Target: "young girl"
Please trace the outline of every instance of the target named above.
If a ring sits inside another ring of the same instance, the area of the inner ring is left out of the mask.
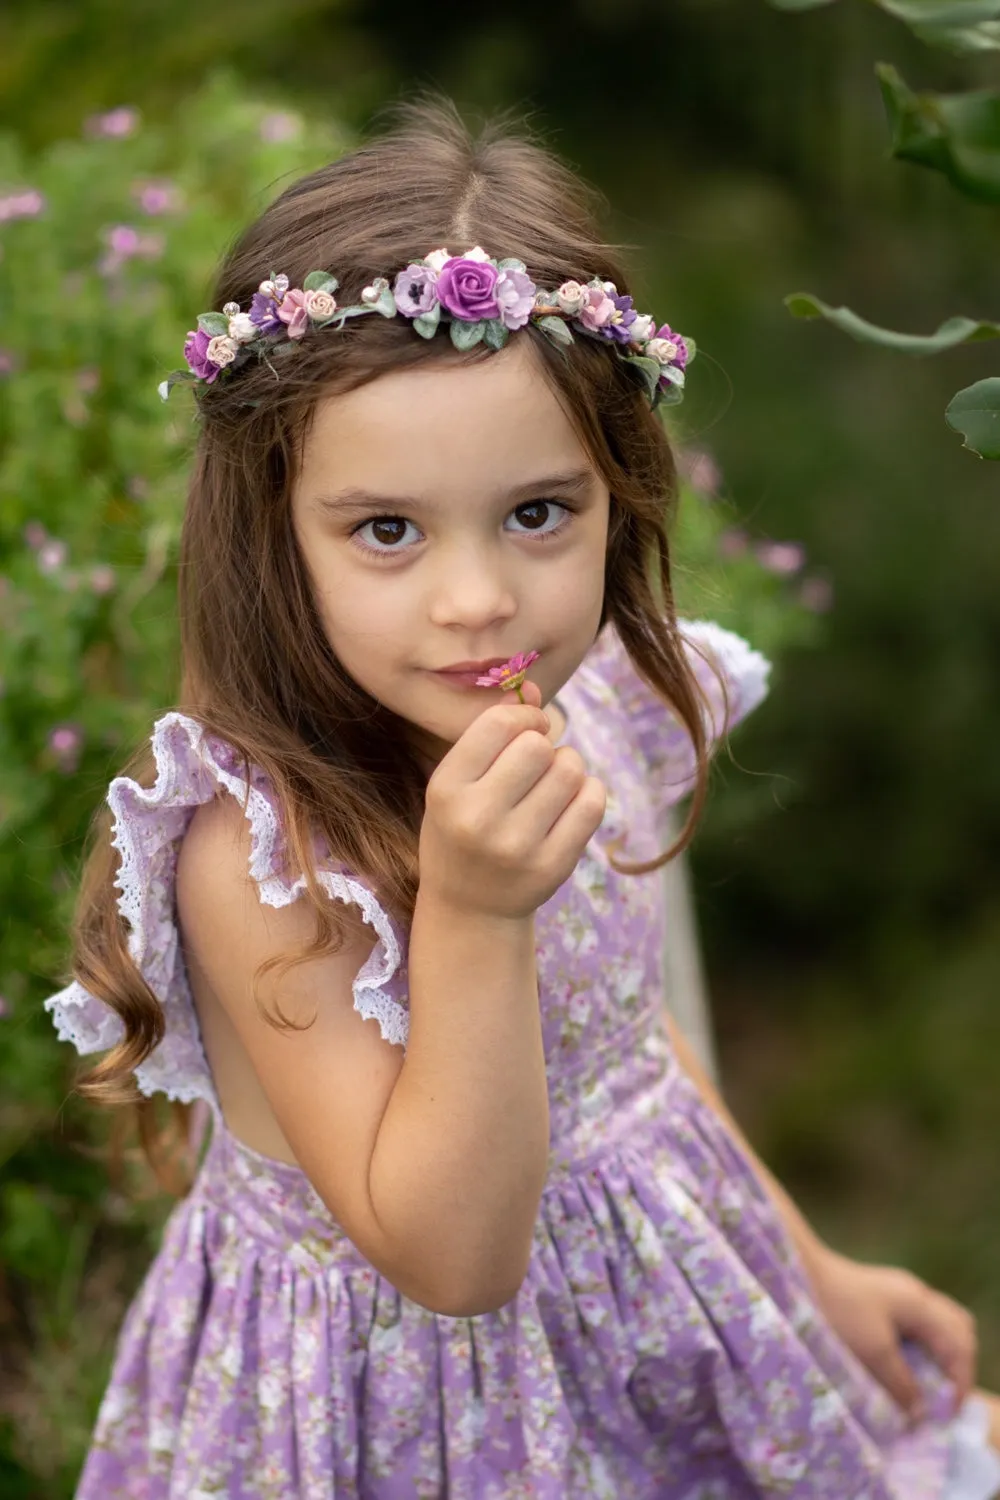
[[[1000,1489],[995,1397],[975,1391],[973,1318],[904,1270],[853,1263],[822,1245],[751,1151],[664,1009],[660,884],[669,808],[694,791],[687,835],[703,797],[708,749],[764,696],[768,664],[734,634],[674,617],[665,529],[676,475],[657,407],[681,394],[690,344],[635,307],[580,182],[538,145],[496,123],[473,141],[445,102],[407,106],[393,130],[287,188],[225,257],[213,305],[184,345],[201,423],[181,547],[182,707],[157,720],[150,744],[111,785],[82,884],[71,983],[45,1004],[80,1053],[107,1052],[82,1087],[106,1104],[159,1094],[211,1111],[211,1140],[127,1318],[77,1495],[83,1500],[387,1500],[391,1497],[719,1500],[786,1494],[808,1500],[985,1500]]]

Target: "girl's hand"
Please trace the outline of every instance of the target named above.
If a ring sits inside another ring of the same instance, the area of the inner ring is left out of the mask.
[[[538,684],[523,682],[524,703],[504,701],[487,708],[469,726],[438,764],[427,784],[419,850],[420,890],[454,910],[514,919],[531,916],[571,874],[586,845],[602,821],[606,804],[606,790],[598,778],[588,775],[581,755],[569,746],[554,747],[547,737],[549,722],[541,708]]]
[[[809,1260],[808,1269],[821,1309],[839,1336],[915,1421],[925,1416],[920,1388],[901,1351],[899,1341],[909,1339],[922,1344],[956,1387],[955,1412],[973,1388],[977,1355],[976,1320],[969,1310],[948,1296],[933,1289],[905,1268],[859,1263],[824,1246]]]

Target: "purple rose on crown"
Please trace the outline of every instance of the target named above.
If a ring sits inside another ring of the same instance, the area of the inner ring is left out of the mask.
[[[499,277],[499,271],[487,261],[468,257],[452,257],[444,263],[439,273],[436,290],[439,301],[454,317],[464,321],[477,321],[499,318],[500,311],[494,290]]]
[[[188,331],[183,353],[191,370],[200,378],[210,382],[216,379],[222,367],[206,357],[206,352],[213,336],[200,329]]]

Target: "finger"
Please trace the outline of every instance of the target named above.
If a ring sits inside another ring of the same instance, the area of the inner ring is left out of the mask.
[[[921,1389],[913,1373],[903,1357],[894,1340],[892,1345],[884,1347],[868,1358],[866,1362],[870,1371],[911,1418],[917,1421],[923,1414],[923,1405]]]
[[[900,1332],[924,1345],[937,1365],[946,1373],[956,1387],[956,1408],[961,1405],[975,1384],[978,1355],[978,1342],[975,1319],[969,1310],[946,1295],[923,1286],[923,1295],[911,1301],[896,1319]]]
[[[558,819],[576,797],[587,777],[586,765],[581,755],[573,747],[562,746],[554,748],[551,763],[528,790],[512,811],[510,823],[512,832],[539,842],[546,837]]]
[[[579,857],[582,847],[593,835],[602,823],[606,809],[606,788],[599,778],[589,774],[574,798],[555,821],[546,836],[547,854],[559,867],[565,862],[571,867]]]
[[[463,783],[477,782],[511,742],[528,729],[545,736],[550,729],[548,718],[538,705],[520,704],[515,700],[492,705],[467,728],[439,764],[438,771],[447,764],[447,775]]]

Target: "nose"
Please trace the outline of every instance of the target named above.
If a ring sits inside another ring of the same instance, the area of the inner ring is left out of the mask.
[[[481,633],[495,621],[509,619],[516,613],[517,604],[511,581],[497,552],[491,548],[471,545],[442,554],[431,582],[431,594],[428,612],[431,622],[442,627],[461,626],[472,636]]]

